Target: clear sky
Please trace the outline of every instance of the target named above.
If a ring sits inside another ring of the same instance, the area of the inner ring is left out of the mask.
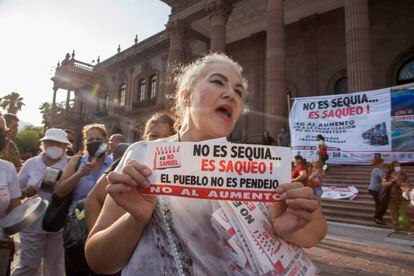
[[[53,75],[58,61],[62,61],[67,53],[75,50],[75,59],[90,63],[100,55],[101,62],[115,54],[119,43],[122,50],[132,46],[136,34],[142,40],[164,29],[171,8],[160,0],[0,0],[0,97],[13,91],[21,94],[26,105],[18,114],[21,120],[36,125],[41,125],[41,115],[38,108],[45,101],[51,102],[53,95],[53,83],[50,79]],[[59,89],[57,101],[63,101],[67,95],[65,91]]]

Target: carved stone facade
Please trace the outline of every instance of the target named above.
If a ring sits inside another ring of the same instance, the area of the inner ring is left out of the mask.
[[[122,51],[94,66],[75,60],[75,54],[67,55],[64,61],[59,65],[53,78],[54,84],[53,106],[56,113],[52,122],[54,126],[75,128],[78,132],[84,124],[92,122],[103,122],[110,132],[123,132],[131,141],[138,139],[146,120],[156,111],[169,110],[169,98],[174,92],[174,87],[169,80],[169,69],[176,64],[189,61],[209,51],[225,52],[242,65],[250,85],[251,94],[248,99],[249,111],[241,117],[230,139],[241,142],[258,142],[264,129],[268,129],[274,137],[282,126],[286,126],[289,106],[291,98],[379,88],[400,84],[399,71],[414,58],[414,38],[412,34],[414,2],[410,0],[383,0],[379,1],[357,0],[200,0],[162,0],[172,7],[172,14],[165,30]],[[61,106],[56,103],[56,94],[65,89],[69,99]]]

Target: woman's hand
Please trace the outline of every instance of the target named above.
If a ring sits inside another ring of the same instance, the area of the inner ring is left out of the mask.
[[[313,189],[309,187],[305,187],[300,183],[296,182],[296,183],[283,184],[276,189],[276,192],[280,193],[281,199],[285,202],[276,202],[272,203],[270,208],[273,226],[278,236],[288,240],[290,236],[299,230],[307,226],[312,221],[314,212],[318,210],[320,206],[319,202],[314,197]]]
[[[82,177],[87,175],[91,172],[93,165],[94,164],[90,162],[86,162],[88,163],[83,164],[81,168],[78,170],[78,174]]]
[[[138,222],[146,224],[150,219],[157,204],[157,198],[153,195],[141,194],[138,189],[141,187],[147,188],[150,184],[146,178],[151,174],[151,170],[146,166],[134,160],[129,160],[122,170],[122,173],[112,172],[108,174],[107,179],[109,183],[107,187],[107,191],[117,204],[131,214]]]
[[[37,194],[37,192],[36,188],[32,187],[33,186],[29,186],[27,187],[22,189],[21,192],[22,196],[24,197],[28,197],[28,198],[33,196]]]

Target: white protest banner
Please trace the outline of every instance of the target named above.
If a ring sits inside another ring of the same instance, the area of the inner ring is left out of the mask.
[[[152,185],[148,188],[141,188],[141,192],[151,194],[169,195],[185,197],[222,200],[236,200],[266,202],[278,200],[278,196],[274,191],[281,184],[290,182],[291,162],[291,152],[290,148],[255,145],[220,143],[215,144],[199,142],[153,142],[147,143],[146,164],[153,170],[149,180]]]
[[[358,190],[355,186],[350,186],[341,188],[337,187],[329,187],[323,186],[322,189],[323,192],[321,198],[324,199],[347,199],[352,200],[357,196],[359,191]]]
[[[325,142],[328,147],[329,159],[326,163],[347,164],[369,164],[375,156],[382,157],[387,161],[398,160],[402,162],[414,162],[414,140],[408,137],[414,137],[414,86],[405,88],[395,89],[388,88],[363,92],[302,98],[296,98],[290,111],[290,126],[293,155],[299,154],[309,160],[318,159],[318,145],[315,137],[319,134],[325,136]]]

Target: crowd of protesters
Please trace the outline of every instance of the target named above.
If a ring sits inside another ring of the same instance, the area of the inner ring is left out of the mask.
[[[371,172],[370,183],[367,189],[374,199],[375,205],[374,219],[377,224],[387,224],[383,218],[388,209],[390,215],[392,231],[398,233],[401,229],[405,230],[408,235],[413,235],[410,219],[414,218],[414,201],[412,198],[414,194],[413,190],[409,183],[407,174],[401,170],[402,166],[398,161],[394,161],[389,164],[385,172],[384,169],[384,160],[381,158],[374,158],[372,162],[373,168]]]
[[[142,153],[145,144],[135,143],[131,146],[122,134],[113,134],[109,136],[104,126],[96,123],[84,126],[81,137],[71,129],[48,128],[39,141],[39,154],[25,161],[22,167],[18,150],[13,140],[18,128],[18,118],[14,115],[0,116],[0,220],[20,205],[38,197],[49,202],[46,212],[34,222],[20,231],[20,254],[14,271],[9,271],[12,257],[0,255],[0,274],[11,275],[72,275],[97,275],[95,272],[118,275],[122,269],[124,275],[147,275],[164,271],[192,271],[196,274],[229,272],[227,260],[222,258],[223,254],[215,235],[192,237],[196,224],[190,224],[187,228],[167,222],[168,226],[159,223],[159,211],[170,213],[175,221],[192,212],[194,221],[210,216],[218,208],[210,201],[178,198],[179,206],[169,200],[147,195],[142,195],[131,187],[148,185],[145,179],[151,171],[138,161],[126,161],[124,157]],[[169,137],[166,141],[200,141],[228,136],[234,128],[239,116],[245,107],[245,98],[247,94],[247,82],[242,76],[242,68],[225,55],[210,54],[183,68],[177,79],[176,105],[174,109],[176,121],[166,113],[156,114],[148,120],[142,139],[150,141]],[[313,190],[296,183],[287,183],[278,189],[286,199],[287,208],[273,203],[268,209],[276,235],[303,248],[316,245],[326,234],[326,221],[313,194]],[[173,231],[177,244],[185,243],[191,247],[187,252],[179,252],[189,261],[177,268],[170,258],[175,251],[167,246],[166,231]],[[277,139],[279,145],[288,146],[288,134],[283,129]],[[13,239],[1,232],[0,242],[7,242],[12,256]],[[50,171],[58,171],[59,179],[52,183],[46,180]],[[52,219],[54,206],[67,206],[55,211],[63,215],[56,220],[56,216]],[[82,140],[83,148],[77,153],[72,146]],[[266,137],[266,143],[274,144],[273,138]],[[200,253],[207,254],[208,258],[199,259]],[[207,227],[208,233],[213,233],[211,227]],[[144,251],[145,258],[138,257]],[[157,236],[155,240],[151,238],[153,234]],[[182,212],[177,214],[178,207]]]
[[[21,165],[20,154],[16,145],[13,141],[18,129],[18,118],[12,114],[0,115],[0,221],[24,200],[36,196],[44,200],[51,201],[52,195],[63,198],[70,195],[72,202],[68,209],[68,215],[87,199],[85,206],[88,214],[86,218],[87,226],[91,229],[99,214],[106,196],[106,174],[115,169],[123,154],[130,144],[122,134],[114,134],[107,139],[107,133],[105,127],[100,124],[90,124],[83,128],[82,137],[84,148],[76,155],[72,146],[77,141],[77,136],[74,130],[53,128],[48,129],[39,141],[39,152],[38,156],[28,159]],[[64,244],[65,232],[63,228],[56,231],[44,231],[42,223],[44,214],[20,232],[20,253],[16,268],[10,272],[10,263],[13,257],[13,239],[0,232],[0,242],[3,249],[11,249],[0,253],[0,275],[37,275],[41,272],[45,275],[95,275],[88,267],[83,251],[73,252]],[[173,117],[166,113],[156,113],[148,120],[142,139],[153,140],[173,135],[175,131]],[[59,182],[53,187],[45,185],[44,179],[47,168],[53,168],[61,171],[62,175]],[[98,151],[107,144],[103,151]]]
[[[0,273],[15,275],[37,275],[41,270],[44,275],[98,275],[94,272],[119,275],[122,269],[124,275],[146,275],[181,271],[198,274],[216,274],[227,270],[226,264],[215,238],[207,224],[204,237],[191,236],[197,226],[193,224],[175,225],[163,215],[168,214],[178,221],[190,218],[203,224],[202,218],[208,218],[217,207],[209,201],[186,199],[169,200],[141,194],[135,187],[148,185],[146,178],[151,174],[150,169],[137,161],[144,151],[145,143],[135,143],[131,146],[122,134],[108,135],[104,125],[96,123],[84,126],[81,138],[73,130],[53,128],[47,129],[39,142],[39,154],[25,161],[22,167],[17,147],[13,140],[18,130],[18,118],[13,114],[0,115],[0,220],[23,201],[36,196],[51,202],[48,207],[68,202],[64,215],[64,224],[51,231],[45,223],[47,212],[20,232],[20,255],[15,270],[8,271],[11,259],[0,256],[0,267],[5,268]],[[247,84],[243,78],[241,67],[225,55],[211,54],[185,67],[178,79],[178,89],[176,99],[177,123],[168,113],[156,113],[147,122],[142,139],[149,141],[166,138],[161,141],[200,141],[229,136],[239,116],[244,108]],[[273,206],[269,209],[275,233],[280,237],[301,247],[308,247],[316,244],[326,235],[326,222],[320,210],[323,180],[329,159],[328,148],[322,135],[317,135],[317,158],[309,163],[300,155],[295,156],[291,182],[282,187],[285,196],[291,200],[286,202],[288,209],[279,210],[280,206]],[[397,161],[390,163],[387,173],[383,171],[383,159],[374,158],[369,191],[375,202],[375,223],[384,224],[383,215],[389,209],[393,231],[398,232],[401,227],[411,235],[409,215],[413,208],[410,201],[414,196],[406,175]],[[290,138],[285,129],[281,129],[276,142],[266,130],[261,144],[269,145],[290,146]],[[175,252],[173,248],[166,248],[166,230],[180,249],[185,242],[189,252]],[[51,186],[44,178],[50,168],[60,171],[62,177]],[[182,267],[175,267],[171,259],[172,254],[179,254],[183,260]],[[0,233],[0,242],[13,246],[11,238]],[[72,146],[82,139],[83,149],[76,153]],[[138,157],[128,161],[134,153]],[[209,258],[200,258],[202,253]]]

